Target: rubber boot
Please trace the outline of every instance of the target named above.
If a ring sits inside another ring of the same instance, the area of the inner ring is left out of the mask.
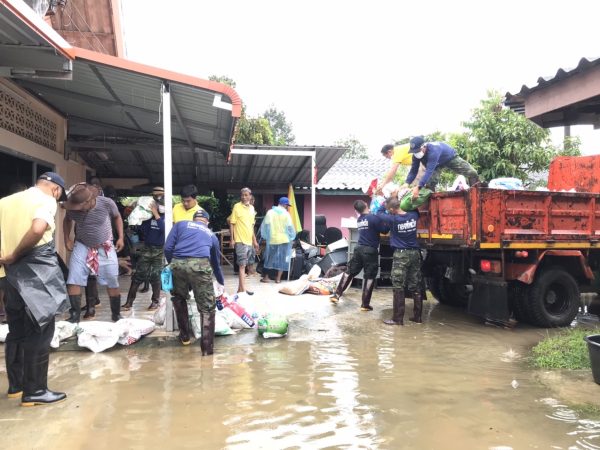
[[[139,292],[141,293],[145,293],[149,292],[150,288],[149,287],[149,282],[147,281],[145,281],[142,288]]]
[[[345,272],[342,276],[334,294],[330,297],[330,301],[334,303],[337,303],[352,281],[353,277],[352,277],[346,273]]]
[[[405,295],[403,289],[393,289],[393,314],[392,318],[384,321],[385,324],[390,325],[403,325],[403,320],[405,309]]]
[[[96,299],[95,298],[90,296],[91,297],[86,297],[86,310],[83,317],[84,320],[89,320],[95,318],[95,303]]]
[[[151,283],[152,291],[151,303],[149,307],[148,306],[148,310],[154,310],[158,309],[161,290],[161,282],[162,281],[158,280]]]
[[[200,313],[201,317],[201,339],[200,343],[203,356],[212,355],[214,347],[215,317],[215,310],[210,313]]]
[[[137,292],[138,289],[141,283],[137,282],[132,279],[130,287],[128,293],[126,303],[121,306],[121,308],[125,311],[127,311],[131,309],[135,300]]]
[[[23,348],[20,343],[18,343],[7,341],[4,346],[5,356],[5,361],[8,379],[8,390],[7,394],[8,398],[16,398],[22,396],[23,386]]]
[[[184,345],[190,345],[190,326],[188,310],[187,306],[187,302],[182,300],[173,300],[173,308],[174,308],[179,330],[179,338],[180,342]]]
[[[70,315],[67,321],[71,323],[79,323],[80,319],[81,311],[81,294],[77,295],[69,295],[69,299],[71,307],[69,310]]]
[[[361,311],[371,311],[374,309],[370,305],[371,298],[375,283],[375,279],[363,279],[362,294]]]
[[[86,304],[92,304],[94,307],[100,304],[98,289],[97,277],[93,276],[89,276],[87,280],[87,284],[85,288]]]
[[[413,294],[413,300],[414,304],[413,309],[413,316],[408,319],[411,321],[417,323],[422,323],[422,314],[423,302],[422,295],[420,291],[415,291]]]
[[[111,315],[111,319],[114,323],[122,318],[120,314],[121,296],[119,295],[117,296],[113,296],[109,297],[110,301]]]

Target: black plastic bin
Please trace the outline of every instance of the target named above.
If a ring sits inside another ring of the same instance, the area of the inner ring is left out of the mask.
[[[587,344],[591,363],[592,372],[594,380],[597,384],[600,384],[600,335],[591,335],[584,338]]]

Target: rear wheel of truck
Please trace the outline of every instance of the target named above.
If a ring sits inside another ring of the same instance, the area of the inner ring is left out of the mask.
[[[432,294],[440,303],[452,306],[464,307],[468,304],[469,293],[466,285],[460,284],[452,283],[447,279],[443,277],[428,277],[426,280],[428,288]]]
[[[577,282],[568,272],[559,267],[553,267],[545,270],[538,276],[531,289],[529,297],[529,301],[526,306],[528,319],[534,325],[545,327],[560,327],[570,325],[576,316],[580,305],[580,294]]]
[[[511,301],[512,310],[516,319],[520,322],[532,323],[529,314],[528,304],[529,302],[529,286],[519,282],[511,282],[509,285],[509,289],[508,294]]]

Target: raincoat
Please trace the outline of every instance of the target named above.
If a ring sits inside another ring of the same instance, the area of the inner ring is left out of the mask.
[[[69,305],[64,277],[58,262],[53,241],[46,244],[36,247],[29,253],[14,263],[5,267],[7,280],[19,293],[31,314],[40,327],[44,327],[53,320],[55,315],[62,313],[68,309]]]
[[[272,269],[284,271],[288,271],[291,252],[292,240],[295,238],[296,234],[291,218],[288,212],[285,208],[278,206],[274,206],[266,215],[261,225],[261,236],[266,240],[266,247],[264,267],[268,269]]]

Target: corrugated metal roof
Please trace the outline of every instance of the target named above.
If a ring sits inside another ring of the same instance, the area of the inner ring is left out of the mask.
[[[380,157],[365,159],[339,159],[322,179],[318,182],[317,189],[322,190],[361,190],[366,186],[374,179],[380,177],[389,167],[389,162],[386,158]]]

